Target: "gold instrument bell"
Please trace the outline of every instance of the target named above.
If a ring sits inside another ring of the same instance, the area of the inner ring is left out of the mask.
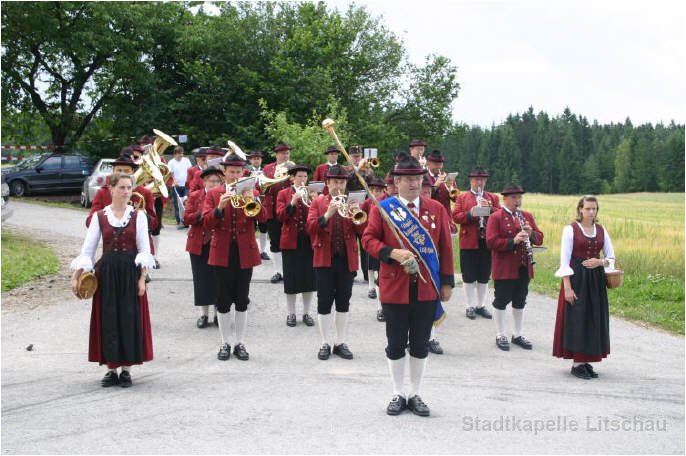
[[[243,209],[244,214],[248,217],[255,217],[260,213],[262,206],[258,200],[253,196],[236,195],[232,195],[230,201],[233,208],[239,209]],[[254,179],[251,177],[247,177],[226,185],[227,191],[235,191],[237,187],[237,183],[244,179]]]
[[[333,201],[338,204],[338,213],[341,217],[346,218],[352,219],[353,224],[358,225],[364,224],[367,220],[367,214],[362,210],[358,207],[354,207],[347,203],[347,195],[338,195],[333,197]]]
[[[166,184],[169,180],[171,176],[171,171],[168,165],[162,161],[161,157],[166,149],[171,145],[175,146],[179,144],[170,136],[157,129],[153,129],[153,132],[156,136],[152,146],[147,146],[147,153],[142,157],[142,161],[139,168],[134,174],[136,185],[143,185],[152,192],[154,196],[161,196],[165,198],[169,196]]]
[[[77,295],[79,299],[90,299],[94,295],[97,290],[98,286],[98,282],[97,278],[93,272],[83,272],[79,277],[77,283]]]
[[[137,192],[132,192],[132,194],[131,198],[128,203],[130,205],[135,209],[133,210],[140,210],[145,208],[145,199],[143,195],[141,193]],[[134,197],[138,198],[134,202]]]

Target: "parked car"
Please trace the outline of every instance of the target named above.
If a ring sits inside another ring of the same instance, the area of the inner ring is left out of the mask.
[[[4,175],[2,175],[2,183],[1,181],[2,188],[1,192],[2,198],[2,205],[0,209],[1,213],[1,219],[3,222],[7,219],[12,215],[12,210],[9,204],[9,196],[10,192],[9,187],[6,181]]]
[[[36,192],[55,192],[72,190],[76,191],[80,190],[84,181],[91,173],[93,165],[93,160],[83,155],[75,153],[46,153],[30,157],[13,167],[3,169],[2,173],[9,186],[10,194],[19,197]]]
[[[99,188],[105,185],[108,176],[112,175],[113,167],[112,163],[116,160],[111,158],[104,158],[99,160],[93,169],[92,174],[84,181],[81,192],[81,205],[87,208],[91,206],[94,197]]]

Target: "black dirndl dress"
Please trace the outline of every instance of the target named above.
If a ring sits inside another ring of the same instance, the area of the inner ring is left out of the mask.
[[[297,248],[294,250],[282,250],[284,279],[284,292],[287,294],[293,294],[316,291],[316,274],[313,266],[313,252],[310,239],[306,232],[300,231],[297,238]]]
[[[194,295],[194,306],[211,306],[216,304],[217,289],[214,281],[215,275],[212,266],[208,265],[209,252],[210,248],[210,242],[203,244],[201,256],[189,252],[193,279]]]

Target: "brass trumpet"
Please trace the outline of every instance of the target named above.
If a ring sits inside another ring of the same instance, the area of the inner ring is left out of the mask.
[[[358,207],[353,206],[347,203],[347,195],[338,195],[331,198],[334,204],[338,205],[338,213],[341,217],[346,218],[352,219],[353,224],[358,225],[364,224],[367,220],[367,214],[362,210]]]

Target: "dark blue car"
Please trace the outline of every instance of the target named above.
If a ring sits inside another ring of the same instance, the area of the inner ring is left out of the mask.
[[[80,191],[84,180],[90,175],[93,165],[93,159],[77,153],[46,153],[32,156],[21,162],[17,166],[2,169],[2,174],[6,183],[9,185],[10,193],[15,196],[23,196],[33,193],[43,192]]]

